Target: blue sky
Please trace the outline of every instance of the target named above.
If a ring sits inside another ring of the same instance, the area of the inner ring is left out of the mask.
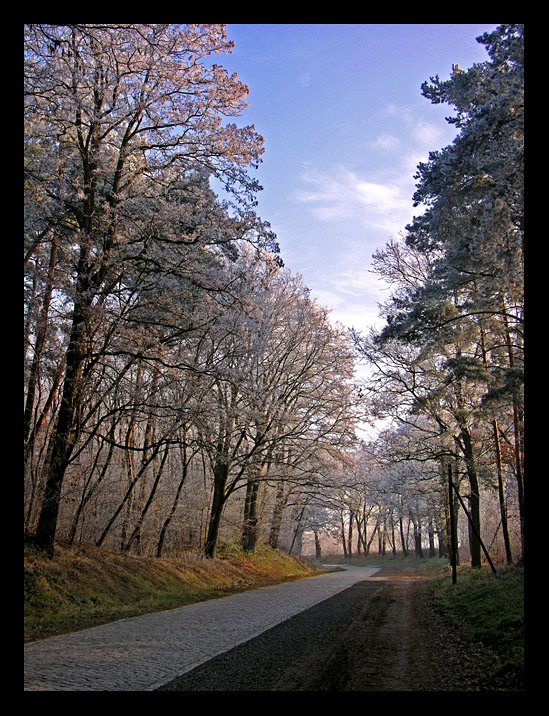
[[[256,175],[263,187],[259,197],[258,213],[277,234],[284,263],[294,273],[300,273],[313,296],[331,311],[331,319],[362,330],[378,322],[377,303],[387,295],[371,271],[371,255],[391,238],[397,238],[414,213],[412,199],[416,167],[432,151],[450,144],[456,132],[445,120],[451,108],[433,105],[421,95],[421,83],[437,74],[444,79],[449,77],[453,63],[464,69],[488,59],[485,48],[475,38],[498,27],[494,24],[227,24],[227,36],[236,43],[232,53],[217,60],[249,86],[249,106],[243,115],[244,124],[253,124],[266,141],[263,162]]]

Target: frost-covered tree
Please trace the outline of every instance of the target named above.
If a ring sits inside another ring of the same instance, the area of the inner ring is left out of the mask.
[[[459,129],[453,144],[432,154],[418,169],[415,202],[422,210],[407,228],[401,243],[393,242],[376,255],[376,270],[394,285],[391,297],[383,308],[387,324],[379,334],[359,339],[360,350],[376,364],[377,403],[388,413],[418,426],[417,415],[431,418],[421,429],[451,435],[463,459],[470,482],[471,514],[479,528],[478,448],[474,438],[482,421],[491,422],[494,445],[505,439],[513,445],[519,497],[522,501],[524,486],[522,430],[523,414],[522,382],[523,362],[523,205],[524,80],[523,25],[504,25],[478,39],[488,50],[489,60],[465,71],[454,65],[450,79],[433,78],[423,86],[423,95],[435,103],[449,104],[456,114],[448,120]],[[481,564],[478,545],[472,550],[474,566]]]
[[[353,440],[355,420],[352,387],[353,356],[343,333],[329,324],[325,311],[311,300],[301,280],[276,264],[259,262],[256,256],[243,254],[233,266],[239,277],[232,284],[238,304],[232,312],[220,314],[218,322],[203,340],[210,344],[211,374],[214,378],[208,412],[204,417],[199,430],[212,467],[213,493],[208,534],[205,551],[211,557],[216,547],[220,522],[227,500],[238,491],[245,491],[243,527],[243,546],[252,550],[258,536],[257,502],[259,491],[265,484],[292,481],[302,485],[319,476],[324,454],[341,449]]]
[[[273,239],[253,214],[253,197],[259,186],[247,173],[261,160],[262,140],[253,127],[239,127],[229,119],[242,114],[248,88],[210,59],[232,49],[223,25],[114,25],[101,24],[33,25],[25,26],[25,179],[29,360],[25,438],[35,440],[38,373],[47,356],[48,340],[57,342],[58,355],[54,361],[48,356],[52,396],[59,396],[55,418],[49,430],[44,463],[45,489],[36,531],[36,543],[52,553],[63,478],[81,434],[83,413],[88,397],[89,368],[96,361],[97,337],[105,315],[122,301],[124,311],[134,310],[133,292],[146,293],[146,286],[136,287],[136,278],[151,278],[154,264],[163,276],[153,302],[160,303],[171,279],[170,270],[182,270],[180,265],[161,271],[161,246],[197,244],[196,217],[189,217],[189,204],[176,199],[191,173],[217,177],[233,200],[231,215],[240,221],[230,238],[202,213],[201,235],[225,251],[236,238],[269,242]],[[143,300],[130,318],[146,332],[150,328]],[[195,271],[195,287],[219,292],[223,287],[209,281],[202,286],[203,272]],[[102,330],[101,349],[106,352],[109,339],[119,334],[117,330]],[[48,336],[44,333],[54,306],[59,318]]]

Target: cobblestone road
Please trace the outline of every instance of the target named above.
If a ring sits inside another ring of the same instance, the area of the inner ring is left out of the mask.
[[[374,567],[357,567],[254,590],[158,613],[123,620],[66,635],[35,642],[25,645],[25,674],[24,687],[26,691],[152,691],[185,672],[240,644],[379,571]]]

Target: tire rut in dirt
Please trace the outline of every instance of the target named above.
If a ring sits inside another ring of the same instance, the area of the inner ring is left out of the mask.
[[[473,653],[434,609],[424,579],[405,578],[371,579],[355,585],[173,680],[157,690],[164,691],[456,691],[481,690],[482,675],[488,664],[482,655]]]

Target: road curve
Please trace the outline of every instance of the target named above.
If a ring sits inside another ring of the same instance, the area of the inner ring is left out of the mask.
[[[89,629],[26,644],[24,653],[25,669],[24,690],[29,691],[154,691],[181,675],[335,595],[379,571],[377,567],[349,567],[343,570],[249,591],[153,614],[125,619]]]

